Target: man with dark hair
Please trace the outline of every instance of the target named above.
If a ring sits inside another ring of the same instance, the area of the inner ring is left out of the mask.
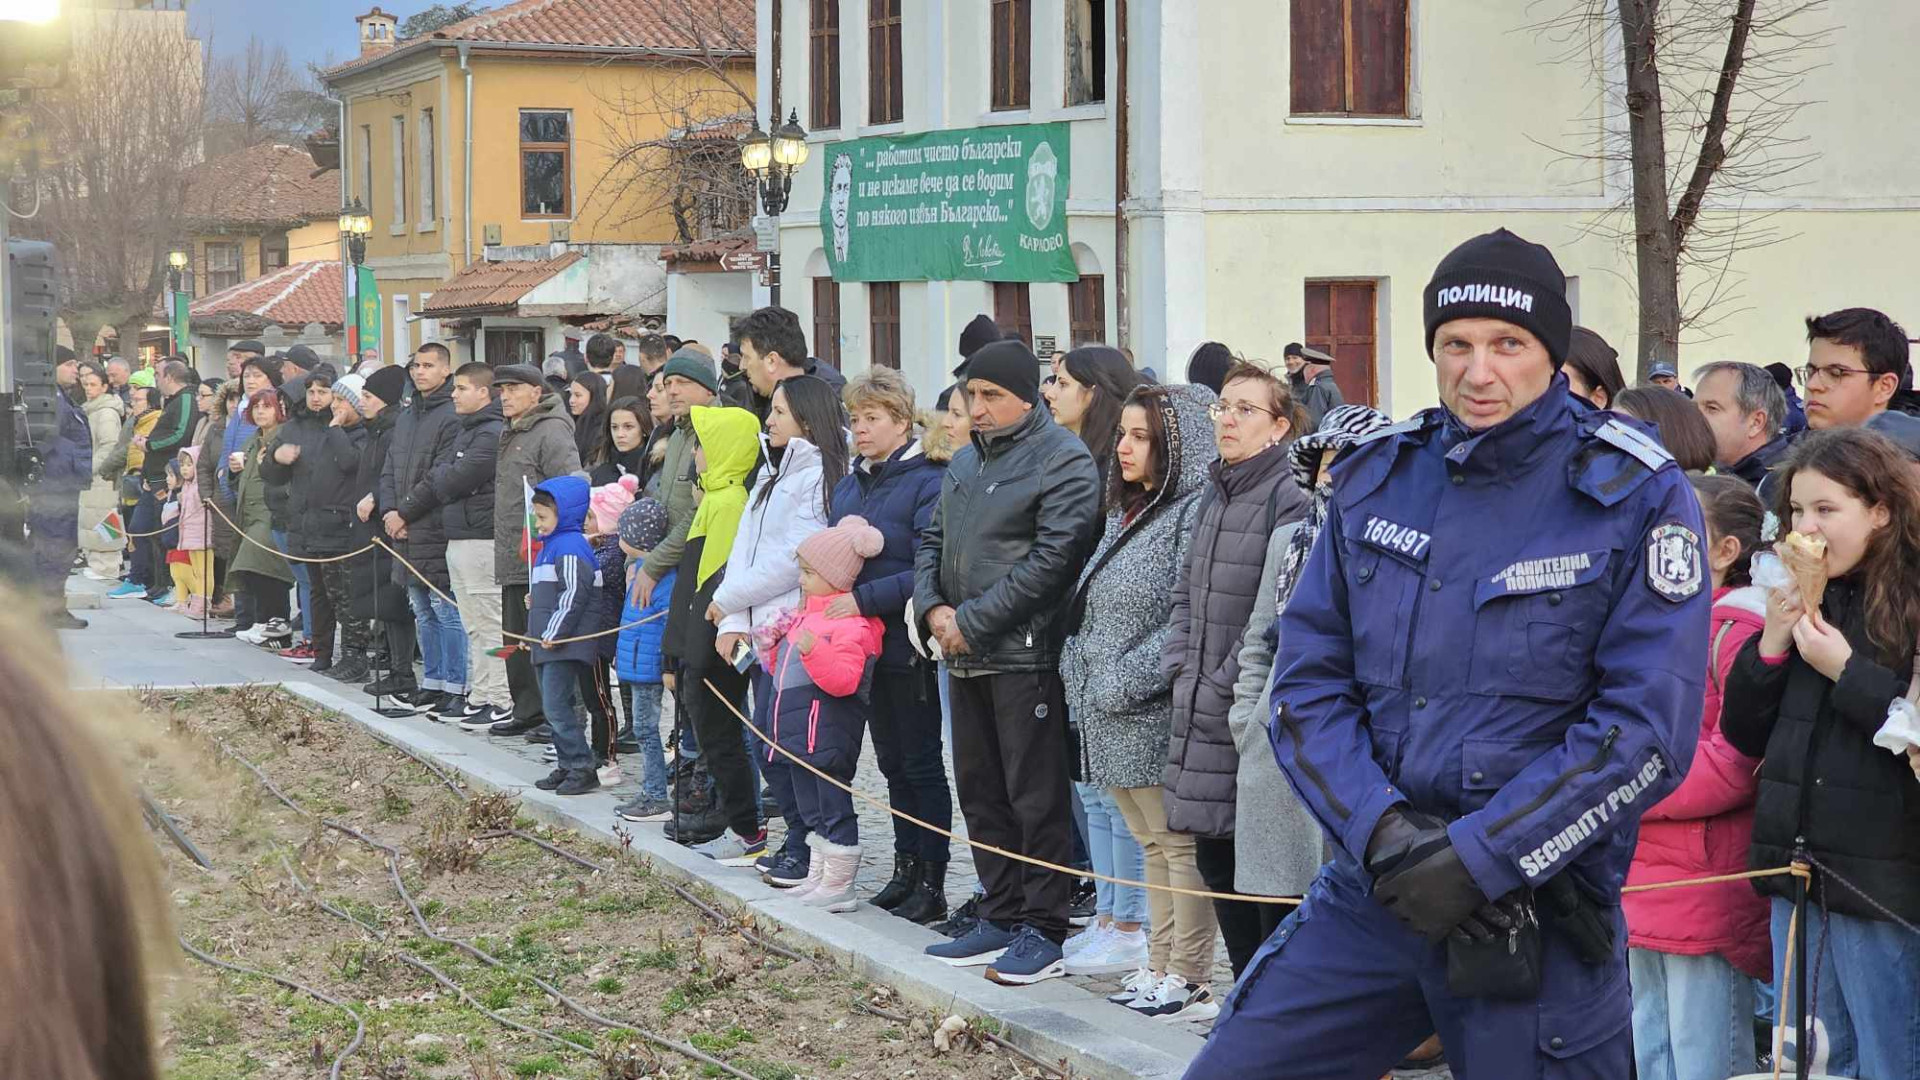
[[[395,582],[404,585],[415,617],[417,640],[424,667],[419,694],[402,702],[419,712],[466,711],[467,640],[457,607],[440,595],[452,589],[447,563],[447,536],[440,516],[441,500],[429,476],[434,465],[448,458],[460,425],[452,405],[450,352],[443,344],[428,341],[415,352],[410,368],[413,392],[396,421],[378,491],[383,530],[389,540],[440,592],[428,588],[406,566],[396,566]]]
[[[502,639],[501,590],[495,578],[496,467],[504,423],[500,405],[493,397],[494,371],[483,362],[469,362],[453,373],[452,402],[458,421],[449,457],[435,463],[427,478],[441,504],[441,517],[446,534],[449,576],[467,640],[468,704],[457,713],[445,712],[435,714],[470,728],[485,728],[513,717],[512,701],[503,663],[491,654]]]
[[[1319,350],[1297,343],[1285,345],[1283,357],[1294,399],[1305,413],[1311,426],[1316,428],[1326,412],[1345,403],[1330,367],[1335,358]]]
[[[611,371],[615,363],[615,356],[618,346],[616,341],[610,334],[597,333],[587,340],[585,348],[586,362],[589,370],[605,375]]]
[[[1099,472],[1081,439],[1056,424],[1040,400],[1039,361],[1017,338],[985,345],[967,359],[964,376],[975,434],[973,444],[959,448],[944,480],[940,502],[916,549],[913,607],[922,638],[936,641],[951,673],[953,756],[957,794],[971,837],[1061,865],[1073,861],[1070,777],[1072,762],[1058,658],[1064,632],[1062,610],[1100,528]],[[974,860],[985,891],[974,928],[960,938],[929,947],[925,952],[955,967],[986,965],[989,980],[1019,986],[1061,976],[1073,879],[978,850]]]
[[[745,400],[734,399],[734,403],[751,410],[764,422],[770,409],[773,391],[781,380],[801,375],[812,375],[827,381],[837,393],[844,391],[846,380],[838,370],[807,355],[806,340],[797,315],[785,308],[769,306],[756,310],[740,322],[734,332],[740,347],[742,364],[750,392]]]
[[[661,334],[649,332],[643,335],[638,340],[636,350],[640,366],[650,378],[666,365],[671,352],[666,339]]]
[[[1757,487],[1773,465],[1787,451],[1786,398],[1768,370],[1741,362],[1724,361],[1707,364],[1695,370],[1696,390],[1694,402],[1714,435],[1716,463],[1719,469]]]
[[[1806,412],[1810,430],[1861,426],[1874,415],[1891,408],[1904,412],[1915,412],[1907,335],[1904,329],[1882,312],[1870,308],[1850,308],[1807,318],[1808,361],[1798,372],[1807,391]]]

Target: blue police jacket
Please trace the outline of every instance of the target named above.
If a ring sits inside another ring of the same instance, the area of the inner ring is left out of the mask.
[[[1329,517],[1280,621],[1269,734],[1281,768],[1329,835],[1358,862],[1382,813],[1400,801],[1450,820],[1449,837],[1475,883],[1496,898],[1572,867],[1597,900],[1617,904],[1643,811],[1678,785],[1693,755],[1702,706],[1711,588],[1704,567],[1702,511],[1681,470],[1642,424],[1574,401],[1558,374],[1542,397],[1500,425],[1475,434],[1440,407],[1383,430],[1350,451],[1335,468]]]

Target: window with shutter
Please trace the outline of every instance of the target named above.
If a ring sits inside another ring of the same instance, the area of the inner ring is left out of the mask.
[[[1104,277],[1099,275],[1082,275],[1077,281],[1069,285],[1070,331],[1071,347],[1077,348],[1083,345],[1106,342],[1106,323],[1104,305]]]
[[[902,55],[902,0],[869,0],[869,123],[880,124],[901,121],[904,117]]]
[[[841,367],[840,344],[840,308],[838,283],[830,277],[812,278],[813,306],[813,342],[816,358],[837,368]]]
[[[993,286],[994,320],[1003,330],[1016,336],[1031,348],[1033,344],[1033,334],[1029,285],[1024,282],[994,282]]]
[[[869,284],[870,334],[870,353],[872,366],[899,370],[901,363],[900,285],[896,281]]]
[[[204,248],[207,271],[206,277],[208,292],[216,292],[240,284],[244,279],[244,261],[241,245],[237,243],[207,243]]]
[[[1029,109],[1031,97],[1031,0],[992,0],[991,21],[991,107],[995,110]]]
[[[1305,285],[1305,344],[1336,358],[1332,371],[1345,402],[1377,406],[1377,280],[1309,280]]]
[[[839,0],[810,0],[810,102],[811,126],[814,130],[837,129],[840,125],[840,101]]]
[[[1290,113],[1299,116],[1407,117],[1409,110],[1409,0],[1290,0]]]
[[[1077,105],[1104,102],[1106,85],[1106,0],[1068,0],[1066,27],[1066,105]]]

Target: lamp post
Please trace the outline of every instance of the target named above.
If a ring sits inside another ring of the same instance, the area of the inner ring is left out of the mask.
[[[356,196],[341,212],[338,219],[339,231],[346,244],[351,266],[346,275],[346,294],[351,313],[348,353],[357,361],[362,345],[363,328],[361,324],[362,306],[359,293],[360,270],[365,258],[366,237],[372,232],[371,214]],[[350,371],[356,364],[349,364]]]
[[[797,122],[797,110],[790,110],[788,121],[776,127],[777,113],[770,119],[771,134],[761,130],[756,121],[754,129],[740,138],[741,163],[755,183],[762,208],[767,216],[778,219],[788,205],[793,176],[807,159],[809,151],[805,132]],[[780,304],[780,258],[777,245],[767,253],[770,302],[774,307]]]
[[[185,348],[185,334],[182,291],[183,273],[189,262],[190,256],[185,244],[175,243],[167,255],[169,290],[167,310],[171,341],[170,355],[183,355]]]

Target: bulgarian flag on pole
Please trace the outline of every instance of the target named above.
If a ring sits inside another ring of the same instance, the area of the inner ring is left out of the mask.
[[[125,529],[118,510],[111,510],[102,521],[94,527],[95,533],[108,543],[119,544],[125,541]]]
[[[527,565],[530,579],[533,566],[539,550],[538,529],[533,507],[533,489],[523,476],[523,501],[524,517],[523,538],[521,546],[521,553]]]

